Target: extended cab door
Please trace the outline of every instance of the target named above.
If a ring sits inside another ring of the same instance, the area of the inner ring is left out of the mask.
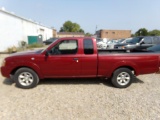
[[[88,77],[96,77],[97,75],[97,53],[96,44],[95,45],[94,42],[97,43],[95,42],[97,41],[95,39],[86,39],[86,38],[83,40],[82,47],[83,45],[82,49],[83,47],[82,51],[81,58],[82,69],[81,76]],[[95,41],[92,41],[94,40],[95,40]]]
[[[45,63],[42,71],[44,72],[45,77],[72,77],[79,76],[80,74],[81,68],[81,64],[80,66],[79,60],[78,49],[79,41],[75,39],[64,39],[66,40],[62,40],[55,45],[48,51],[49,53],[49,54],[45,59]]]

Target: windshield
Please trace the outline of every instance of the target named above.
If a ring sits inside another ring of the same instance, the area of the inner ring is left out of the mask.
[[[143,39],[140,37],[137,37],[133,38],[130,40],[125,42],[127,43],[131,43],[134,44],[138,43]]]
[[[110,40],[106,43],[109,44],[116,43],[116,40]]]
[[[49,47],[59,39],[57,39],[51,43],[47,48],[42,50],[41,53],[42,53]]]
[[[39,49],[41,50],[34,51],[37,53],[41,53],[44,49]]]
[[[123,41],[120,43],[127,43],[131,41],[132,39],[133,38],[128,38]]]
[[[160,44],[156,45],[152,47],[147,48],[148,51],[153,51],[160,52]]]
[[[122,39],[118,40],[118,42],[116,43],[121,43],[126,39]]]

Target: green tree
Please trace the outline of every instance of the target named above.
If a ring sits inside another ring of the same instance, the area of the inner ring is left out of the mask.
[[[84,33],[84,30],[82,29],[80,29],[79,32]]]
[[[146,28],[142,28],[138,30],[135,34],[135,36],[147,36],[148,34],[148,30]]]
[[[84,36],[90,37],[93,35],[88,32],[84,34],[86,35]]]
[[[76,23],[72,23],[71,21],[66,21],[60,29],[60,32],[80,32],[84,33],[84,31],[85,30],[81,29],[80,25]]]
[[[131,37],[135,37],[135,34],[131,34]]]
[[[155,29],[155,30],[150,31],[147,33],[151,36],[160,36],[160,30]]]

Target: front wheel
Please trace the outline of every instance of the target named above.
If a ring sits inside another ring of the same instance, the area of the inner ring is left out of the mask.
[[[14,79],[17,86],[18,87],[26,89],[32,88],[36,86],[38,84],[39,80],[38,76],[32,69],[26,68],[21,68],[16,71]]]
[[[133,75],[130,69],[126,68],[120,68],[114,71],[114,72],[111,80],[113,85],[118,88],[125,88],[131,85],[133,79]]]

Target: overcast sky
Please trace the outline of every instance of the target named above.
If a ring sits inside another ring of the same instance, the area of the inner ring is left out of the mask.
[[[160,29],[160,0],[0,0],[0,7],[5,7],[5,11],[13,12],[17,15],[23,17],[39,22],[49,27],[53,27],[59,31],[60,27],[62,26],[65,21],[70,20],[70,21],[78,23],[85,32],[95,33],[96,27],[97,25],[97,30],[101,29],[105,29],[120,30],[120,29],[127,30],[132,30],[132,33],[136,32],[139,28],[145,28],[149,30],[158,29]]]

